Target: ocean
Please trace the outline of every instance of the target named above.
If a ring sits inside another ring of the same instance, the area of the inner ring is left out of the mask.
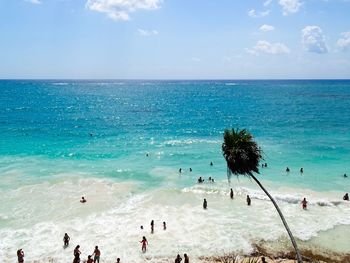
[[[221,151],[223,132],[225,128],[244,128],[250,131],[262,149],[268,168],[261,168],[258,177],[276,199],[298,241],[309,244],[321,239],[317,246],[332,250],[336,241],[330,238],[340,228],[350,232],[350,203],[342,200],[343,195],[350,190],[350,178],[344,178],[344,173],[350,175],[350,80],[342,80],[165,80],[0,80],[0,192],[1,196],[0,215],[0,259],[4,262],[15,262],[17,248],[23,248],[27,262],[67,262],[73,260],[73,248],[80,244],[84,260],[97,244],[102,251],[101,262],[114,262],[118,256],[125,262],[161,262],[187,252],[194,263],[197,258],[232,252],[251,253],[254,244],[262,240],[270,242],[286,239],[286,233],[276,211],[261,190],[248,177],[232,177],[229,183],[226,171],[226,164]],[[141,253],[140,241],[145,235],[150,243],[147,253]],[[65,232],[71,236],[71,246],[63,250],[62,239]],[[309,202],[309,210],[302,211],[300,203],[304,196]],[[349,246],[335,244],[341,253],[350,253]],[[252,199],[252,206],[246,206],[245,199],[248,193]],[[155,220],[155,234],[150,233],[150,221]],[[208,210],[202,208],[203,198],[208,199]],[[234,201],[229,199],[230,187],[235,191]],[[206,179],[204,184],[196,184],[199,175]],[[79,203],[81,196],[86,196],[87,204]],[[167,222],[167,231],[162,230],[162,221]],[[215,183],[208,183],[207,177],[215,178]],[[298,172],[302,166],[305,173]],[[292,171],[286,173],[286,166]]]

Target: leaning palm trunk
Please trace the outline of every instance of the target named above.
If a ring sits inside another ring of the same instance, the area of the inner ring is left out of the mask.
[[[286,229],[290,238],[296,253],[298,263],[302,263],[302,257],[299,250],[297,246],[297,244],[291,231],[290,230],[288,225],[282,213],[277,204],[273,198],[269,193],[262,185],[256,177],[251,173],[249,174],[260,187],[270,199],[275,207]]]

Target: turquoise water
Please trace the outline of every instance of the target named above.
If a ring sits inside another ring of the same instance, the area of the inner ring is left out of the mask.
[[[167,219],[170,236],[154,236],[153,244],[162,244],[163,250],[153,248],[148,256],[155,258],[166,257],[185,250],[202,257],[204,252],[211,255],[219,251],[237,249],[249,251],[253,239],[265,238],[275,240],[285,234],[282,226],[270,228],[268,235],[262,233],[270,221],[280,224],[274,212],[266,216],[262,223],[250,225],[249,217],[254,222],[270,205],[252,182],[245,178],[233,180],[231,185],[227,185],[226,168],[221,152],[222,135],[225,128],[235,127],[246,128],[253,134],[263,150],[269,168],[262,168],[259,177],[280,202],[298,238],[308,240],[324,230],[332,229],[336,225],[349,224],[350,207],[346,204],[338,204],[344,192],[350,191],[350,179],[343,178],[344,173],[350,174],[350,80],[220,81],[31,81],[11,81],[1,80],[0,85],[0,193],[3,198],[0,213],[0,257],[12,259],[14,250],[20,246],[30,251],[28,258],[33,260],[51,255],[60,263],[70,259],[70,253],[64,255],[53,243],[60,242],[62,233],[69,231],[82,244],[89,241],[91,248],[104,237],[110,238],[111,232],[118,230],[128,241],[119,248],[126,255],[135,253],[130,243],[139,238],[138,228],[141,223],[147,225],[152,218]],[[237,217],[227,217],[228,204],[224,203],[229,187],[233,187],[238,201],[232,204],[244,220],[231,224]],[[310,213],[294,218],[300,211],[299,200],[306,195],[311,205]],[[245,211],[244,200],[246,193],[252,195],[255,211]],[[200,209],[203,196],[209,200],[209,209],[215,203],[215,209],[204,215]],[[198,176],[215,178],[216,184],[195,185]],[[89,201],[85,210],[75,201],[85,194]],[[107,242],[104,246],[112,259],[114,248]],[[123,228],[125,221],[129,226],[135,224],[135,230]],[[136,254],[133,262],[141,262],[142,255]],[[212,236],[216,241],[202,242],[208,236]],[[171,224],[177,227],[177,232],[171,232]],[[208,232],[199,232],[200,226],[204,226]],[[288,175],[285,171],[287,166],[292,170]],[[303,174],[298,173],[301,166],[305,169]],[[242,228],[252,230],[242,234]],[[34,235],[36,241],[37,247],[32,244]],[[107,226],[101,233],[100,225]],[[92,229],[82,235],[83,229]],[[227,237],[226,230],[233,234]],[[207,227],[209,221],[214,227]],[[176,247],[172,238],[177,240]]]
[[[18,166],[26,176],[49,176],[58,172],[68,172],[75,171],[92,173],[96,176],[138,180],[152,185],[166,183],[166,178],[154,177],[149,172],[154,166],[163,166],[177,169],[190,167],[200,174],[215,173],[216,177],[225,178],[225,169],[220,147],[223,130],[230,127],[245,128],[252,132],[263,149],[269,169],[262,169],[262,174],[274,181],[319,190],[347,190],[350,184],[341,177],[345,173],[350,174],[348,162],[350,155],[350,81],[331,80],[327,81],[122,81],[0,81],[0,116],[2,140],[0,150],[0,167],[3,172]],[[37,162],[28,162],[26,158],[36,158],[48,164],[38,169]],[[284,171],[287,165],[293,171],[287,177]],[[218,165],[210,170],[207,164],[211,161]],[[304,168],[304,176],[299,175],[300,167]],[[116,172],[120,169],[129,169],[123,172]],[[150,159],[144,156],[149,153]]]

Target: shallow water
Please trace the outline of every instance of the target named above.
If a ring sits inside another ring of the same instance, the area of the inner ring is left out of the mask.
[[[23,247],[28,261],[52,257],[57,263],[72,260],[73,247],[80,243],[85,259],[97,243],[101,248],[103,262],[111,262],[118,256],[132,262],[142,262],[147,258],[154,262],[161,258],[172,257],[178,253],[188,253],[193,257],[217,254],[226,251],[251,251],[254,240],[275,240],[286,234],[277,214],[262,192],[247,178],[231,178],[231,185],[227,182],[225,162],[221,153],[222,131],[228,127],[244,127],[252,132],[263,149],[268,168],[263,168],[259,177],[277,199],[294,233],[299,239],[312,242],[323,231],[350,224],[350,204],[342,201],[342,197],[350,188],[349,179],[342,178],[344,173],[350,174],[348,163],[350,155],[350,81],[110,81],[0,81],[0,130],[2,137],[0,144],[0,192],[2,201],[0,208],[0,258],[14,263],[16,249]],[[140,239],[145,234],[150,244],[147,254],[140,253]],[[71,246],[63,251],[62,240],[65,231],[72,237]],[[196,185],[198,176],[215,178],[216,183]],[[309,200],[309,211],[301,211],[300,202],[304,196]],[[149,223],[154,218],[157,228],[153,236],[149,232]],[[252,207],[245,206],[246,193],[252,196]],[[228,200],[230,186],[235,190],[235,200]],[[208,199],[208,211],[202,209],[202,198]],[[83,194],[89,201],[82,206],[78,200]],[[160,224],[167,221],[168,229],[163,231]],[[328,243],[323,233],[320,242]],[[289,174],[284,172],[286,166],[292,169]],[[305,169],[303,174],[298,173],[301,166]],[[140,225],[146,226],[144,231],[140,231]],[[348,247],[341,250],[350,253]],[[181,166],[183,173],[177,172]]]

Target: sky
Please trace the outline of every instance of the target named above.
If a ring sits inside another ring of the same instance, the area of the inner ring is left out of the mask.
[[[350,78],[350,0],[0,0],[0,79],[200,79],[299,79]]]

